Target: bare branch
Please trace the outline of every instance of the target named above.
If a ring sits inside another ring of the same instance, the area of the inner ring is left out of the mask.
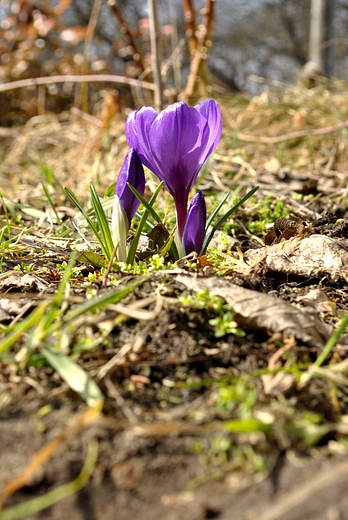
[[[142,72],[146,69],[145,63],[140,49],[135,38],[134,38],[131,30],[126,19],[124,17],[121,8],[117,3],[116,0],[109,0],[107,4],[110,9],[117,19],[119,23],[122,32],[127,43],[133,50],[133,57],[134,61],[138,64]]]
[[[152,66],[152,72],[156,88],[155,91],[155,95],[154,104],[157,111],[161,110],[163,106],[163,91],[161,75],[161,39],[157,15],[157,0],[148,0],[150,31],[151,54]]]
[[[91,83],[96,82],[107,82],[132,86],[154,91],[156,87],[153,83],[138,80],[122,76],[103,74],[98,75],[60,75],[48,77],[31,78],[0,84],[0,93],[21,88],[27,88],[35,86],[69,82],[74,83],[82,83],[87,82]]]
[[[191,63],[191,68],[185,92],[185,98],[190,99],[194,91],[195,85],[200,72],[201,72],[201,75],[205,75],[205,71],[203,69],[209,48],[211,44],[211,37],[214,15],[215,0],[206,0],[206,4],[204,10],[203,22],[198,39],[198,45]]]
[[[89,71],[89,56],[94,33],[97,21],[102,3],[102,0],[94,0],[93,6],[86,32],[83,53],[83,57],[81,67],[81,75],[87,75]],[[79,107],[81,103],[82,110],[88,114],[88,83],[82,83],[81,87],[76,87],[75,98],[75,106]]]
[[[347,128],[348,126],[348,120],[332,126],[311,130],[301,130],[278,136],[264,137],[266,136],[257,136],[247,135],[242,133],[238,133],[236,137],[240,140],[246,142],[256,142],[268,144],[274,144],[283,142],[289,140],[308,136],[317,135],[324,135]]]
[[[194,6],[194,0],[183,0],[183,7],[185,19],[186,31],[186,36],[190,53],[190,55],[193,55],[197,47],[197,38],[196,33],[197,29],[196,20],[196,12]]]
[[[176,51],[178,47],[178,36],[177,25],[176,6],[175,2],[169,1],[169,8],[171,24],[172,28],[171,41],[171,46],[173,61],[174,84],[177,92],[179,92],[181,88],[182,81],[181,80],[181,64],[179,59],[178,59]]]

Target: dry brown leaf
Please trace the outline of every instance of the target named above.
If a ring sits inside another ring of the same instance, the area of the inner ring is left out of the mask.
[[[211,261],[208,260],[208,255],[203,255],[197,259],[199,267],[203,269],[204,267],[211,266],[213,265]]]
[[[296,308],[289,303],[270,295],[243,288],[217,276],[201,278],[181,274],[175,279],[186,286],[189,290],[198,291],[209,289],[210,293],[221,296],[231,306],[235,321],[246,330],[260,330],[270,332],[280,332],[285,335],[291,335],[303,343],[316,347],[323,347],[332,331],[331,327],[321,322],[318,317]]]
[[[286,274],[307,277],[314,277],[321,278],[326,275],[330,280],[335,281],[342,279],[348,282],[348,253],[345,247],[339,241],[323,235],[313,235],[302,239],[296,236],[294,239],[269,247],[268,253],[265,260],[268,270],[279,272]]]
[[[289,389],[293,385],[294,381],[294,375],[290,374],[287,374],[283,372],[278,373],[273,375],[269,374],[262,375],[261,378],[263,385],[265,394],[278,393],[282,393]],[[274,370],[280,367],[281,365],[279,361],[283,354],[285,352],[289,350],[295,346],[296,342],[293,337],[290,337],[284,346],[276,351],[270,358],[268,363],[268,367],[270,370]]]
[[[264,165],[265,170],[270,173],[277,174],[281,166],[279,161],[277,158],[273,157],[267,161]]]
[[[264,259],[266,267],[270,271],[279,272],[283,274],[310,278],[313,277],[321,278],[326,275],[330,280],[335,281],[342,279],[348,282],[348,253],[345,243],[339,240],[328,237],[324,235],[312,235],[308,237],[293,237],[288,240],[256,250],[249,250],[244,255],[246,262],[250,265],[255,265]]]
[[[0,275],[0,292],[11,290],[24,290],[28,291],[30,290],[43,291],[47,289],[48,285],[45,281],[36,275],[28,273],[23,274],[21,271],[17,271],[13,270],[4,273]]]

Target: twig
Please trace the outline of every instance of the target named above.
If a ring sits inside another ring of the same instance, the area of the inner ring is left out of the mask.
[[[112,371],[114,367],[121,364],[125,356],[132,350],[133,346],[131,343],[126,343],[110,360],[101,367],[96,377],[96,381],[99,383]]]
[[[116,304],[110,305],[110,309],[115,311],[126,316],[137,320],[152,321],[159,315],[163,307],[163,300],[160,298],[153,299],[153,297],[149,297],[130,305],[126,306],[122,304]],[[152,301],[156,301],[155,308],[152,310],[140,310],[145,306],[154,302]]]
[[[69,424],[65,427],[53,438],[48,442],[37,452],[33,454],[28,464],[22,473],[5,484],[0,495],[0,509],[2,508],[8,498],[21,488],[29,483],[38,469],[42,467],[53,455],[61,445],[63,443],[74,436],[89,425],[98,419],[101,410],[102,404],[98,404],[97,406],[86,410],[72,419]]]
[[[89,58],[91,46],[96,25],[102,3],[102,0],[94,0],[94,2],[89,22],[87,27],[84,45],[82,62],[81,67],[81,75],[87,75],[89,71]],[[88,83],[83,83],[81,87],[77,86],[75,96],[75,106],[79,107],[80,105],[84,112],[88,113]]]
[[[143,72],[146,68],[144,60],[140,49],[134,37],[126,19],[124,17],[122,11],[120,7],[115,0],[109,0],[107,4],[110,9],[117,19],[119,23],[122,33],[128,44],[133,50],[133,59],[139,66]]]
[[[139,421],[136,415],[133,411],[127,404],[120,392],[116,388],[108,376],[105,379],[105,385],[108,391],[109,396],[113,398],[116,402],[127,419],[130,423],[135,424]]]
[[[104,74],[98,75],[60,75],[48,77],[32,78],[25,79],[7,83],[0,84],[0,93],[21,88],[26,88],[35,86],[69,82],[73,83],[96,82],[106,82],[124,84],[137,87],[138,86],[145,89],[154,91],[156,87],[153,83],[141,81],[123,76]]]
[[[197,28],[196,21],[196,13],[194,7],[193,0],[183,0],[183,7],[185,19],[186,31],[186,38],[187,38],[190,55],[193,55],[197,47],[197,41],[196,32]]]
[[[318,129],[310,130],[301,130],[278,136],[271,137],[255,136],[238,133],[235,137],[241,141],[250,142],[256,142],[268,144],[274,144],[297,138],[309,136],[314,135],[323,135],[335,132],[343,129],[348,127],[348,120],[343,122],[336,125],[331,126]]]
[[[147,76],[152,77],[151,65],[150,67],[149,65],[138,77],[138,84],[135,89],[136,97],[137,95],[138,100],[142,106],[146,104],[145,103],[141,90],[141,87],[139,87],[139,82],[143,81],[143,79]]]
[[[71,113],[76,116],[82,120],[86,121],[100,128],[104,127],[103,126],[102,121],[94,116],[93,116],[82,111],[76,107],[72,107],[70,110]]]
[[[116,255],[117,250],[119,246],[119,242],[115,245],[110,259],[106,270],[103,278],[102,285],[105,286],[107,285],[107,280],[111,269],[113,264],[114,259]]]
[[[211,45],[210,38],[212,32],[212,28],[214,16],[214,12],[215,0],[206,0],[206,5],[205,5],[203,22],[198,39],[198,45],[191,63],[191,69],[185,91],[185,97],[189,100],[193,93],[199,73],[204,74],[203,66],[207,57],[208,47]]]
[[[154,102],[155,107],[158,112],[163,108],[163,91],[161,75],[161,40],[157,14],[157,0],[148,0],[149,20],[151,51],[152,73],[156,87],[155,91]]]
[[[71,5],[72,1],[73,0],[60,0],[58,4],[54,9],[54,12],[56,16],[61,16],[70,5]]]
[[[173,63],[174,83],[175,88],[178,93],[181,88],[182,81],[181,80],[181,66],[180,62],[178,58],[179,53],[175,52],[177,51],[179,41],[178,40],[177,21],[176,10],[176,6],[175,2],[169,2],[169,8],[171,24],[172,28],[171,41],[171,46]]]

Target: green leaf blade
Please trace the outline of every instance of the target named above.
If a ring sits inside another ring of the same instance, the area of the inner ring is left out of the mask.
[[[56,349],[46,347],[41,348],[41,352],[48,362],[59,374],[63,380],[67,383],[70,388],[79,394],[89,407],[95,407],[103,401],[103,395],[95,381],[89,377],[86,371],[80,366],[72,360],[65,354]]]

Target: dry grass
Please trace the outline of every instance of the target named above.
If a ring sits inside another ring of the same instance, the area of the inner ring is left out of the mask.
[[[257,97],[250,99],[238,96],[227,100],[223,99],[222,108],[226,142],[230,144],[229,137],[233,137],[237,149],[226,153],[236,154],[237,150],[241,153],[244,159],[249,160],[255,169],[262,169],[267,161],[274,157],[280,161],[281,165],[296,169],[301,172],[308,173],[309,167],[320,173],[322,168],[334,169],[338,172],[344,172],[347,158],[347,130],[308,137],[285,136],[297,132],[308,131],[335,126],[348,119],[348,98],[345,86],[337,81],[329,91],[322,86],[309,90],[295,86],[280,89],[276,92],[264,93]]]
[[[348,95],[344,84],[336,81],[329,91],[323,86],[308,90],[297,86],[284,88],[252,98],[245,95],[225,95],[219,99],[222,112],[224,128],[223,138],[215,155],[210,186],[221,189],[234,184],[242,177],[249,175],[251,181],[256,182],[255,174],[271,168],[270,160],[278,162],[280,168],[294,169],[301,174],[309,174],[319,176],[323,173],[327,177],[338,177],[335,188],[343,188],[347,158],[347,129],[334,131],[335,126],[348,120]],[[32,119],[14,131],[3,131],[0,153],[1,158],[0,173],[1,185],[7,195],[23,202],[32,203],[36,197],[42,195],[41,181],[45,181],[40,170],[40,161],[45,161],[62,184],[67,184],[81,197],[87,194],[88,183],[91,179],[102,191],[116,179],[128,147],[124,133],[126,114],[118,114],[112,121],[107,132],[98,118],[82,120],[71,114],[55,115],[47,114]],[[310,131],[329,127],[334,127],[326,135],[294,136],[293,132]]]
[[[118,497],[110,477],[117,468],[113,454],[123,453],[122,464],[133,463],[140,480],[122,490],[133,495],[157,497],[159,478],[180,475],[178,489],[187,484],[194,488],[217,477],[235,480],[239,487],[253,475],[268,475],[284,452],[309,453],[323,457],[332,450],[347,453],[346,345],[329,344],[330,364],[321,367],[322,344],[305,344],[267,326],[270,335],[256,333],[245,320],[245,336],[239,337],[230,331],[232,316],[208,291],[176,298],[183,282],[165,275],[130,278],[118,270],[107,281],[113,292],[104,291],[100,269],[70,255],[80,243],[66,221],[60,226],[47,216],[43,223],[37,215],[23,213],[21,222],[3,215],[1,271],[4,320],[0,349],[4,366],[1,375],[3,409],[32,407],[35,420],[19,416],[20,440],[10,455],[29,443],[28,453],[33,449],[31,428],[37,428],[36,401],[43,410],[52,398],[60,402],[64,423],[78,400],[58,375],[87,402],[86,387],[108,398],[101,418],[115,420],[104,437],[96,474],[102,467],[106,477],[94,482],[89,494],[106,502],[102,493],[110,482],[111,500]],[[346,216],[346,189],[347,128],[338,125],[347,121],[348,103],[344,85],[336,82],[330,91],[322,87],[311,90],[289,87],[253,98],[242,95],[220,96],[224,128],[223,136],[211,163],[199,181],[208,196],[242,184],[245,190],[259,184],[258,201],[248,201],[234,220],[230,238],[242,247],[261,246],[263,233],[273,225],[276,205],[280,200],[287,211],[298,211],[311,222],[336,206],[337,214]],[[48,209],[48,202],[40,183],[44,182],[57,209],[68,202],[59,186],[65,184],[84,200],[89,199],[88,183],[92,179],[101,194],[115,181],[128,147],[124,132],[126,113],[115,117],[107,131],[101,120],[90,116],[78,120],[74,114],[43,115],[14,130],[0,129],[0,187],[6,198],[31,205],[35,209]],[[264,269],[254,270],[240,247],[239,257],[222,251],[215,260],[220,264],[203,267],[189,279],[204,284],[231,284],[214,276],[225,258],[241,265],[240,272],[219,271],[261,297],[272,291],[298,312],[310,288],[327,291],[320,312],[324,322],[336,325],[341,318],[336,310],[347,310],[346,285],[325,275],[313,282],[313,275],[298,275],[296,288],[285,272],[282,279]],[[69,451],[49,463],[44,471],[52,471],[52,482],[69,480],[64,466]],[[134,450],[134,436],[128,446],[123,431],[130,434],[136,426],[139,437],[156,439],[157,453],[153,443]],[[54,412],[50,410],[44,426],[51,436],[56,427]],[[307,181],[319,181],[312,191],[306,200],[302,188]],[[14,470],[12,461],[2,466],[23,476],[23,460]],[[60,211],[64,218],[76,214],[76,210],[64,207]],[[300,390],[294,384],[300,374],[307,376]],[[141,480],[143,468],[152,467],[156,471]],[[11,422],[6,436],[12,440],[14,426]],[[271,219],[263,216],[265,199]],[[262,230],[247,228],[249,224],[261,224]],[[83,370],[82,387],[75,386]],[[183,466],[178,463],[178,452],[183,454]],[[330,438],[336,441],[333,449],[326,441]],[[281,389],[270,395],[277,382]],[[29,496],[18,497],[24,504]],[[4,443],[2,458],[8,454]],[[214,261],[214,249],[208,258]],[[313,447],[322,438],[322,446]],[[263,199],[270,192],[274,198]]]

